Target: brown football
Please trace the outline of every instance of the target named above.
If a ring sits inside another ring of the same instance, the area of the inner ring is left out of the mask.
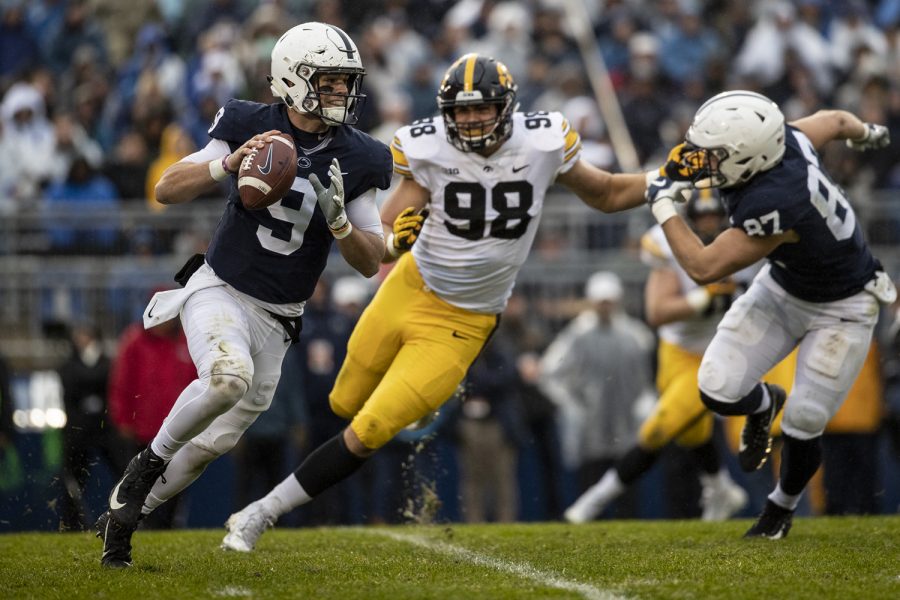
[[[255,150],[243,159],[239,168],[238,179],[238,189],[242,204],[247,210],[260,210],[278,202],[290,189],[295,179],[297,167],[297,153],[292,139],[286,135],[276,135],[264,148]]]

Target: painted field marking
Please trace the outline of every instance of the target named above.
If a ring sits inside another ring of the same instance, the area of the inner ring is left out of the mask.
[[[362,530],[427,549],[442,554],[467,561],[474,564],[525,578],[542,585],[576,593],[590,600],[624,600],[626,597],[587,584],[565,579],[555,574],[540,570],[526,563],[518,563],[497,558],[438,540],[434,540],[423,536],[399,533],[394,531],[373,528]]]

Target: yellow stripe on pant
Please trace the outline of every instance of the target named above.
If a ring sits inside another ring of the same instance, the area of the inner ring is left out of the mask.
[[[363,313],[349,340],[347,354],[330,397],[331,408],[337,415],[352,420],[351,428],[365,446],[371,449],[380,448],[402,429],[439,407],[451,397],[497,324],[497,315],[476,313],[453,306],[439,298],[425,286],[411,254],[407,252],[397,263]]]

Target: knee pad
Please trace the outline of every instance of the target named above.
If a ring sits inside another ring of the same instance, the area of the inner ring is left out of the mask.
[[[801,440],[807,440],[819,436],[823,433],[831,415],[828,409],[815,400],[814,390],[808,387],[801,387],[792,391],[789,402],[786,406],[782,424],[783,432]]]
[[[207,393],[207,400],[213,406],[216,413],[221,414],[237,404],[249,389],[248,383],[242,378],[238,376],[229,374],[212,374],[209,379]]]
[[[362,444],[367,448],[371,450],[376,450],[383,446],[394,437],[399,430],[392,428],[379,417],[370,413],[361,413],[354,418],[350,426]]]
[[[738,399],[742,395],[740,389],[747,371],[747,363],[743,354],[729,350],[726,356],[713,358],[705,356],[698,371],[698,386],[703,394],[707,397],[717,399],[722,402],[727,402],[732,399]]]

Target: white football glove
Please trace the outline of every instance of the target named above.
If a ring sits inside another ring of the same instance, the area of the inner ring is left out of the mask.
[[[647,182],[647,187],[645,191],[645,198],[657,222],[661,225],[670,218],[677,215],[675,203],[685,202],[685,192],[690,192],[691,186],[688,182],[673,181],[667,177],[659,176],[651,179],[648,173]]]
[[[332,184],[326,189],[315,174],[311,174],[308,179],[313,187],[319,205],[325,217],[329,228],[336,239],[342,239],[351,233],[352,227],[347,217],[345,209],[343,180],[338,159],[334,158],[329,168],[329,174]]]
[[[890,133],[886,126],[870,123],[865,123],[866,131],[865,135],[859,139],[847,139],[845,143],[849,148],[859,151],[882,148],[890,144]]]

